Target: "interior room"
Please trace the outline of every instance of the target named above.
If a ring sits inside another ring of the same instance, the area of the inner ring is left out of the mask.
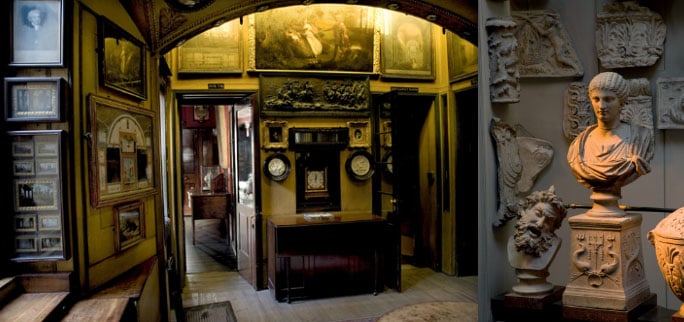
[[[230,321],[397,321],[409,317],[455,321],[677,321],[682,318],[680,230],[681,134],[681,46],[676,40],[684,27],[676,15],[684,9],[678,1],[366,0],[324,1],[150,0],[13,0],[3,2],[6,24],[0,68],[4,77],[2,130],[5,168],[4,201],[10,208],[0,230],[0,321],[192,321],[202,317]]]

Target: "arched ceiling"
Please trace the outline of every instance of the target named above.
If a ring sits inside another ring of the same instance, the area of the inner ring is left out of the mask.
[[[335,3],[365,5],[395,10],[426,19],[458,34],[463,38],[477,44],[477,0],[329,0],[211,0],[119,0],[127,10],[146,39],[153,53],[165,53],[180,43],[212,27],[220,22],[227,21],[254,13],[280,7],[307,4]]]

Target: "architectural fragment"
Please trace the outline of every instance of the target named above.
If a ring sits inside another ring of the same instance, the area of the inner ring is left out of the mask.
[[[493,224],[496,228],[503,225],[509,220],[518,216],[520,197],[530,191],[539,173],[550,164],[553,154],[553,149],[550,142],[532,137],[519,125],[517,129],[495,117],[491,123],[491,133],[496,145],[498,165],[498,177],[499,205],[496,218]]]
[[[568,140],[573,140],[576,136],[590,125],[597,123],[589,97],[588,90],[588,84],[581,82],[574,82],[569,85],[565,95],[564,108],[563,133]],[[650,129],[651,137],[653,137],[654,122],[652,114],[652,95],[650,89],[650,82],[645,78],[639,78],[637,79],[627,79],[629,90],[627,101],[621,112],[620,118],[622,122],[629,123],[635,122],[645,128]]]
[[[517,53],[519,64],[520,77],[578,77],[583,76],[583,67],[572,45],[568,34],[561,23],[559,14],[550,10],[535,10],[533,11],[517,11],[512,13],[516,26],[515,34],[518,44]]]
[[[654,247],[656,256],[660,270],[663,276],[673,293],[680,301],[684,301],[684,207],[678,209],[660,221],[656,227],[648,233],[648,239]],[[680,317],[684,316],[684,304],[682,304],[677,312],[673,316],[672,320],[675,321],[674,317],[678,315]]]
[[[596,42],[597,54],[602,67],[609,68],[640,67],[653,65],[663,53],[666,33],[666,27],[661,16],[645,7],[640,7],[636,1],[628,1],[626,2],[612,2],[605,5],[602,12],[597,15],[596,24]]]
[[[657,94],[658,98],[657,107],[657,129],[684,129],[684,78],[660,78],[657,82]]]
[[[488,34],[488,45],[490,76],[490,98],[492,103],[515,103],[519,102],[520,89],[517,50],[517,41],[514,34],[516,23],[509,18],[487,18],[486,27]]]

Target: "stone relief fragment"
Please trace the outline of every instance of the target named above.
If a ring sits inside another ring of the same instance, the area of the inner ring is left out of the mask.
[[[518,44],[517,54],[518,56],[520,77],[578,77],[583,76],[583,68],[575,50],[572,45],[568,34],[562,24],[558,13],[550,10],[536,10],[532,11],[518,11],[511,13],[516,25],[515,34]]]
[[[495,117],[491,122],[490,132],[495,143],[498,165],[498,180],[499,202],[496,219],[493,224],[496,228],[502,226],[509,220],[518,215],[520,201],[532,188],[538,176],[550,163],[553,157],[553,148],[550,142],[533,137],[520,125],[514,127]]]
[[[661,16],[645,7],[641,7],[634,1],[607,3],[599,13],[596,20],[596,42],[597,54],[602,67],[609,68],[641,67],[653,65],[663,53],[663,46],[666,35],[666,27]]]
[[[657,109],[657,129],[684,129],[684,78],[660,78],[657,82],[657,94],[658,98]]]
[[[488,45],[490,76],[490,98],[492,103],[515,103],[519,102],[520,90],[517,51],[517,42],[514,34],[515,22],[509,18],[487,18],[486,27],[488,34]]]
[[[588,83],[578,82],[574,82],[569,85],[564,98],[564,109],[563,132],[565,138],[571,141],[588,126],[596,123],[596,119],[588,93]],[[654,126],[654,122],[652,114],[652,96],[648,79],[644,78],[638,78],[636,79],[628,79],[629,87],[629,95],[626,103],[621,112],[621,120],[628,123],[637,122],[644,127],[653,130]]]

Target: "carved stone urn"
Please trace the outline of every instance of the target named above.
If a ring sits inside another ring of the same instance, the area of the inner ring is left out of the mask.
[[[663,276],[674,294],[680,301],[684,301],[684,206],[661,220],[655,228],[649,232],[647,236],[649,240],[655,247],[655,252],[660,269]],[[683,303],[676,315],[677,316],[684,316],[684,305]]]

